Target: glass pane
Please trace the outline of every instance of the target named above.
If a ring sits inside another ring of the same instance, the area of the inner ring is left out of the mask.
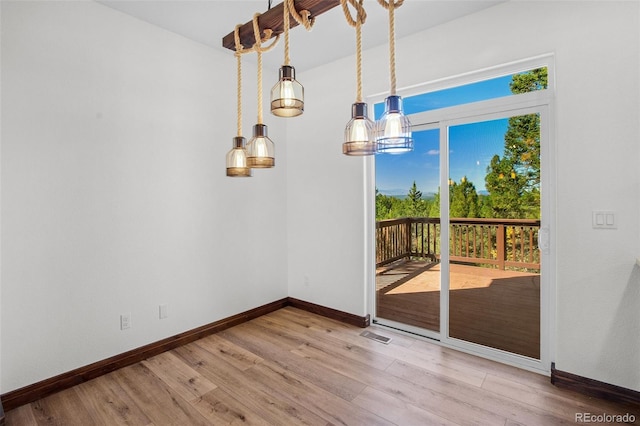
[[[439,332],[440,310],[440,275],[439,260],[440,233],[439,202],[435,199],[438,189],[440,175],[439,158],[439,129],[412,132],[415,143],[414,151],[400,155],[376,156],[376,317]]]
[[[404,110],[406,115],[422,112],[496,98],[546,89],[548,84],[547,73],[548,68],[544,67],[528,71],[454,87],[403,98]],[[374,114],[377,120],[384,111],[384,103],[376,103],[374,107]]]
[[[449,277],[449,336],[536,359],[540,358],[540,262],[537,240],[540,221],[540,119],[538,113],[449,127],[450,266]]]

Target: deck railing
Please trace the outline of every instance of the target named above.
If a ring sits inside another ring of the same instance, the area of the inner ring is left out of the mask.
[[[518,219],[451,218],[449,231],[450,247],[449,257],[451,262],[484,265],[491,265],[499,269],[540,269],[537,235],[540,227],[540,220]],[[440,218],[400,218],[376,222],[376,265],[381,266],[405,258],[427,258],[435,260],[440,258]]]

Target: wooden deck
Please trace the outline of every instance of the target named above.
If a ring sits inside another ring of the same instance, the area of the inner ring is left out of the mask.
[[[508,271],[455,264],[450,265],[450,336],[475,343],[538,359],[540,355],[540,281],[539,274]],[[377,297],[377,317],[439,332],[440,316],[440,264],[410,261],[379,269],[376,277]]]

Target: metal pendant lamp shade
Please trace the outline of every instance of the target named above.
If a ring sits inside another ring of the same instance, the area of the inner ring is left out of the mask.
[[[237,136],[233,138],[234,147],[226,154],[226,175],[230,177],[251,177],[251,170],[248,166],[247,161],[247,153],[245,149],[245,137]]]
[[[280,79],[274,86],[271,91],[271,113],[280,117],[293,117],[301,115],[304,110],[304,88],[295,78],[295,70],[293,66],[287,65],[283,65],[279,71]]]
[[[347,124],[345,131],[345,141],[343,144],[343,154],[353,156],[375,155],[377,145],[375,141],[375,123],[369,119],[367,115],[367,103],[357,102],[352,105],[352,118]]]
[[[408,118],[404,114],[402,106],[402,100],[400,96],[392,95],[385,98],[385,110],[383,114],[376,123],[376,133],[377,149],[379,153],[384,153],[397,154],[412,151],[414,147],[414,143],[411,131],[411,124]]]
[[[231,177],[251,177],[252,173],[247,161],[247,152],[245,148],[246,139],[242,135],[242,107],[241,96],[242,78],[241,53],[242,47],[239,42],[238,35],[239,26],[236,26],[235,31],[236,40],[237,80],[237,135],[233,139],[233,146],[226,156],[226,176]]]
[[[258,78],[257,84],[258,122],[253,127],[253,136],[249,141],[247,145],[247,162],[249,167],[254,168],[273,168],[275,165],[275,146],[272,140],[268,137],[267,130],[267,126],[263,123],[262,90],[262,52],[269,50],[261,47],[260,33],[257,20],[260,14],[255,14],[253,22],[254,34],[256,42],[253,48],[257,54],[257,74]]]
[[[289,33],[290,25],[290,16],[293,16],[296,21],[302,24],[310,31],[312,25],[307,11],[304,18],[296,11],[294,0],[283,0],[283,31],[285,40],[284,53],[284,63],[279,71],[279,80],[274,86],[271,91],[271,103],[270,107],[271,113],[279,117],[295,117],[301,115],[304,111],[304,87],[295,79],[295,68],[290,65]]]
[[[345,136],[343,146],[343,154],[351,156],[367,156],[376,154],[377,150],[377,144],[375,140],[375,123],[368,118],[367,109],[367,104],[362,101],[362,44],[361,27],[364,23],[366,18],[366,14],[362,5],[364,0],[357,0],[350,3],[356,10],[356,15],[355,20],[349,11],[346,0],[341,0],[342,7],[348,22],[356,31],[356,101],[352,106],[352,118],[347,124],[345,130]]]
[[[378,153],[402,154],[406,152],[413,151],[414,145],[411,129],[411,124],[409,120],[405,115],[403,111],[402,98],[396,95],[395,45],[395,9],[401,6],[404,0],[378,0],[379,3],[388,10],[389,14],[390,82],[390,94],[385,100],[385,110],[383,114],[376,123],[376,138]]]
[[[253,128],[253,136],[247,145],[247,163],[250,168],[270,168],[275,166],[275,145],[267,135],[267,126],[263,124],[256,124]]]

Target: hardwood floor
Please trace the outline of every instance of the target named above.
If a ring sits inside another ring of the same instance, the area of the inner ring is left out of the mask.
[[[82,384],[6,413],[6,425],[211,425],[234,424],[261,425],[435,425],[542,425],[573,424],[576,413],[613,414],[631,413],[640,419],[640,407],[613,403],[588,397],[553,387],[546,377],[458,352],[374,326],[368,330],[393,338],[387,345],[359,336],[363,329],[288,307]]]

